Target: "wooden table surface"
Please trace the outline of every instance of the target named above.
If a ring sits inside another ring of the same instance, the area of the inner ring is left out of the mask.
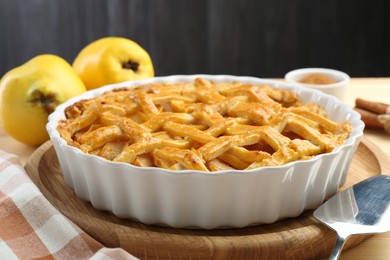
[[[348,86],[348,93],[345,102],[353,106],[356,98],[359,97],[374,101],[378,101],[390,104],[390,78],[353,78]],[[372,260],[379,259],[390,259],[390,232],[372,236],[357,246],[343,252],[340,259],[352,259],[350,260],[368,259]],[[9,136],[0,128],[0,149],[18,155],[23,164],[36,148],[27,146],[16,141]],[[390,136],[383,131],[377,130],[365,130],[365,137],[373,142],[378,146],[390,157]]]

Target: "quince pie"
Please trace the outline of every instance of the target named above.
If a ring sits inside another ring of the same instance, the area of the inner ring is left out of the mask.
[[[57,129],[68,144],[76,147],[89,154],[97,155],[112,161],[129,163],[140,167],[158,167],[174,170],[183,170],[216,171],[234,169],[241,170],[252,169],[265,166],[279,166],[293,161],[308,159],[316,155],[331,152],[335,147],[344,143],[353,129],[349,122],[338,123],[328,119],[325,110],[314,104],[302,104],[293,91],[274,88],[267,85],[253,85],[236,82],[211,82],[200,77],[189,83],[152,83],[129,88],[121,88],[106,92],[101,96],[76,102],[65,110],[66,119],[59,122]]]

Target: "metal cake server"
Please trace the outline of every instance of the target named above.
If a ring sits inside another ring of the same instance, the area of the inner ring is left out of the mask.
[[[337,232],[337,236],[336,243],[329,259],[338,259],[341,253],[344,243],[350,235],[359,234],[372,234],[390,231],[390,176],[382,175],[378,175],[370,178],[358,183],[347,189],[337,194],[322,205],[313,212],[314,217]]]

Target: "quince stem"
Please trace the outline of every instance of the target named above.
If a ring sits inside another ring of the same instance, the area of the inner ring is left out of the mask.
[[[122,64],[122,68],[126,69],[130,69],[136,72],[138,69],[139,65],[140,64],[132,61],[128,61]]]
[[[55,97],[56,97],[56,95],[51,93],[45,95],[44,93],[39,90],[34,90],[32,94],[32,99],[31,97],[30,102],[37,104],[44,108],[48,115],[49,114],[53,112],[58,104]]]

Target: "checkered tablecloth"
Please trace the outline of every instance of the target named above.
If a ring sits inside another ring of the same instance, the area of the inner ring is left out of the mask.
[[[111,259],[137,259],[122,249],[118,248],[106,248],[87,234],[63,215],[50,204],[31,180],[26,173],[19,161],[18,157],[12,154],[0,150],[0,259]]]

